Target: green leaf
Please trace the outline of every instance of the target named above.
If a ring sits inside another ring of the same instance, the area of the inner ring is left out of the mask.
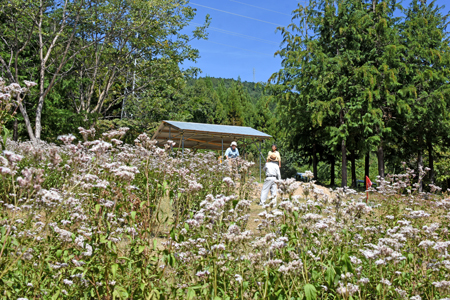
[[[149,297],[146,299],[160,299],[160,292],[156,289],[152,289],[152,290]],[[155,297],[151,297],[153,296],[154,293],[155,295]]]
[[[282,224],[280,230],[281,228],[282,235],[285,235],[288,228],[289,227],[285,224]]]
[[[325,272],[325,277],[327,284],[328,282],[329,287],[333,287],[334,285],[334,280],[336,273],[333,267],[331,266],[329,266]]]
[[[52,297],[51,299],[55,299],[55,300],[59,298],[60,290],[56,291],[56,292]]]
[[[3,127],[3,145],[5,146],[10,133],[8,129],[4,126]]]
[[[111,266],[111,270],[114,278],[116,275],[116,273],[118,269],[119,265],[118,264],[114,264]]]
[[[135,220],[136,212],[137,211],[132,211],[130,214],[133,220]]]
[[[379,283],[376,288],[376,289],[379,295],[380,293],[381,295],[382,290],[382,286],[381,283]]]
[[[131,261],[133,260],[128,257],[118,257],[118,259]]]
[[[188,300],[193,299],[195,298],[196,294],[194,289],[190,288],[188,288],[187,297]]]
[[[247,281],[243,282],[243,287],[245,291],[249,286],[249,283],[250,282]]]
[[[120,286],[116,286],[114,290],[113,295],[120,298],[121,299],[126,299],[130,296],[129,295],[125,288],[124,288]]]
[[[176,261],[174,256],[172,253],[168,255],[168,264],[172,267],[176,266],[175,265],[175,261]]]
[[[343,268],[345,272],[349,272],[353,273],[353,268],[351,264],[351,261],[348,254],[346,253],[341,257],[341,261],[343,262]]]
[[[408,262],[411,262],[413,260],[414,256],[412,253],[410,253],[406,256],[408,257]]]
[[[316,300],[317,298],[317,291],[315,287],[311,284],[306,284],[304,287],[305,294],[306,300]]]

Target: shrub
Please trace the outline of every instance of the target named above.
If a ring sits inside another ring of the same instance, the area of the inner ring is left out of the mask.
[[[170,142],[161,149],[145,134],[139,135],[134,145],[122,144],[121,139],[128,129],[122,128],[104,133],[101,139],[93,139],[94,130],[79,129],[84,140],[76,143],[73,135],[60,136],[61,145],[8,142],[6,150],[0,156],[0,193],[2,208],[0,212],[0,296],[5,299],[25,298],[58,299],[305,299],[437,299],[449,296],[449,242],[450,199],[435,186],[430,186],[433,193],[419,193],[416,185],[411,185],[414,171],[378,180],[378,188],[372,192],[370,203],[366,204],[364,195],[350,189],[338,189],[329,195],[312,182],[302,183],[289,179],[278,182],[281,199],[265,206],[256,217],[251,211],[255,188],[249,163],[240,159],[231,167],[219,163],[212,153],[173,152]]]

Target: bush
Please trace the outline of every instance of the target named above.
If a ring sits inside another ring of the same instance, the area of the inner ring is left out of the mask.
[[[79,129],[85,141],[74,144],[74,136],[60,136],[61,145],[9,142],[0,159],[0,193],[2,208],[0,212],[0,294],[3,299],[31,298],[52,299],[238,299],[418,299],[422,297],[437,299],[448,296],[449,240],[450,201],[445,194],[419,193],[411,182],[415,174],[409,169],[406,174],[390,176],[380,181],[368,204],[364,203],[365,195],[349,189],[337,189],[330,195],[312,182],[302,183],[289,180],[278,181],[281,200],[266,206],[258,216],[250,215],[255,186],[249,170],[252,164],[240,159],[231,167],[219,164],[212,153],[172,152],[170,142],[161,149],[144,134],[138,136],[134,145],[123,144],[120,139],[125,135],[126,127],[102,134],[102,139],[92,140],[94,130]],[[439,188],[431,184],[432,193],[439,193]],[[300,185],[303,193],[296,192]]]
[[[163,276],[164,270],[159,267],[164,261],[173,259],[173,253],[162,252],[154,245],[163,230],[180,227],[193,211],[200,208],[200,203],[210,193],[229,195],[233,193],[245,197],[254,181],[247,178],[246,171],[251,164],[239,160],[231,172],[228,166],[218,164],[212,153],[194,154],[186,150],[184,156],[171,150],[170,144],[161,149],[143,133],[135,140],[136,146],[124,144],[119,140],[126,134],[126,127],[104,133],[101,140],[90,140],[96,130],[79,129],[85,141],[73,144],[75,137],[71,135],[58,137],[64,145],[21,143],[8,142],[7,149],[0,157],[0,193],[2,208],[0,212],[1,236],[0,269],[1,295],[8,299],[16,297],[63,298],[86,298],[97,297],[142,298],[152,293],[154,285],[160,286],[157,274]],[[170,209],[164,213],[163,206]]]

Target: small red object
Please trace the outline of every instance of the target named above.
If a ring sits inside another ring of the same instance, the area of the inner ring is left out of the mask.
[[[368,176],[366,176],[366,190],[372,186],[372,182],[370,180]]]
[[[366,176],[366,193],[367,197],[366,199],[366,203],[368,202],[369,194],[367,190],[372,186],[372,182],[370,180],[368,176]]]

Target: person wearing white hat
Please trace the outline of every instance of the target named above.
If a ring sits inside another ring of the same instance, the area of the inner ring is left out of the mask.
[[[278,157],[274,152],[269,156],[268,160],[263,169],[266,173],[266,177],[262,189],[261,194],[260,201],[259,205],[264,206],[268,197],[269,192],[270,190],[272,200],[276,203],[277,193],[277,187],[276,180],[281,180],[280,168],[277,161]]]
[[[234,140],[226,151],[225,153],[225,157],[228,161],[230,159],[239,157],[239,152],[237,148],[237,144]]]

